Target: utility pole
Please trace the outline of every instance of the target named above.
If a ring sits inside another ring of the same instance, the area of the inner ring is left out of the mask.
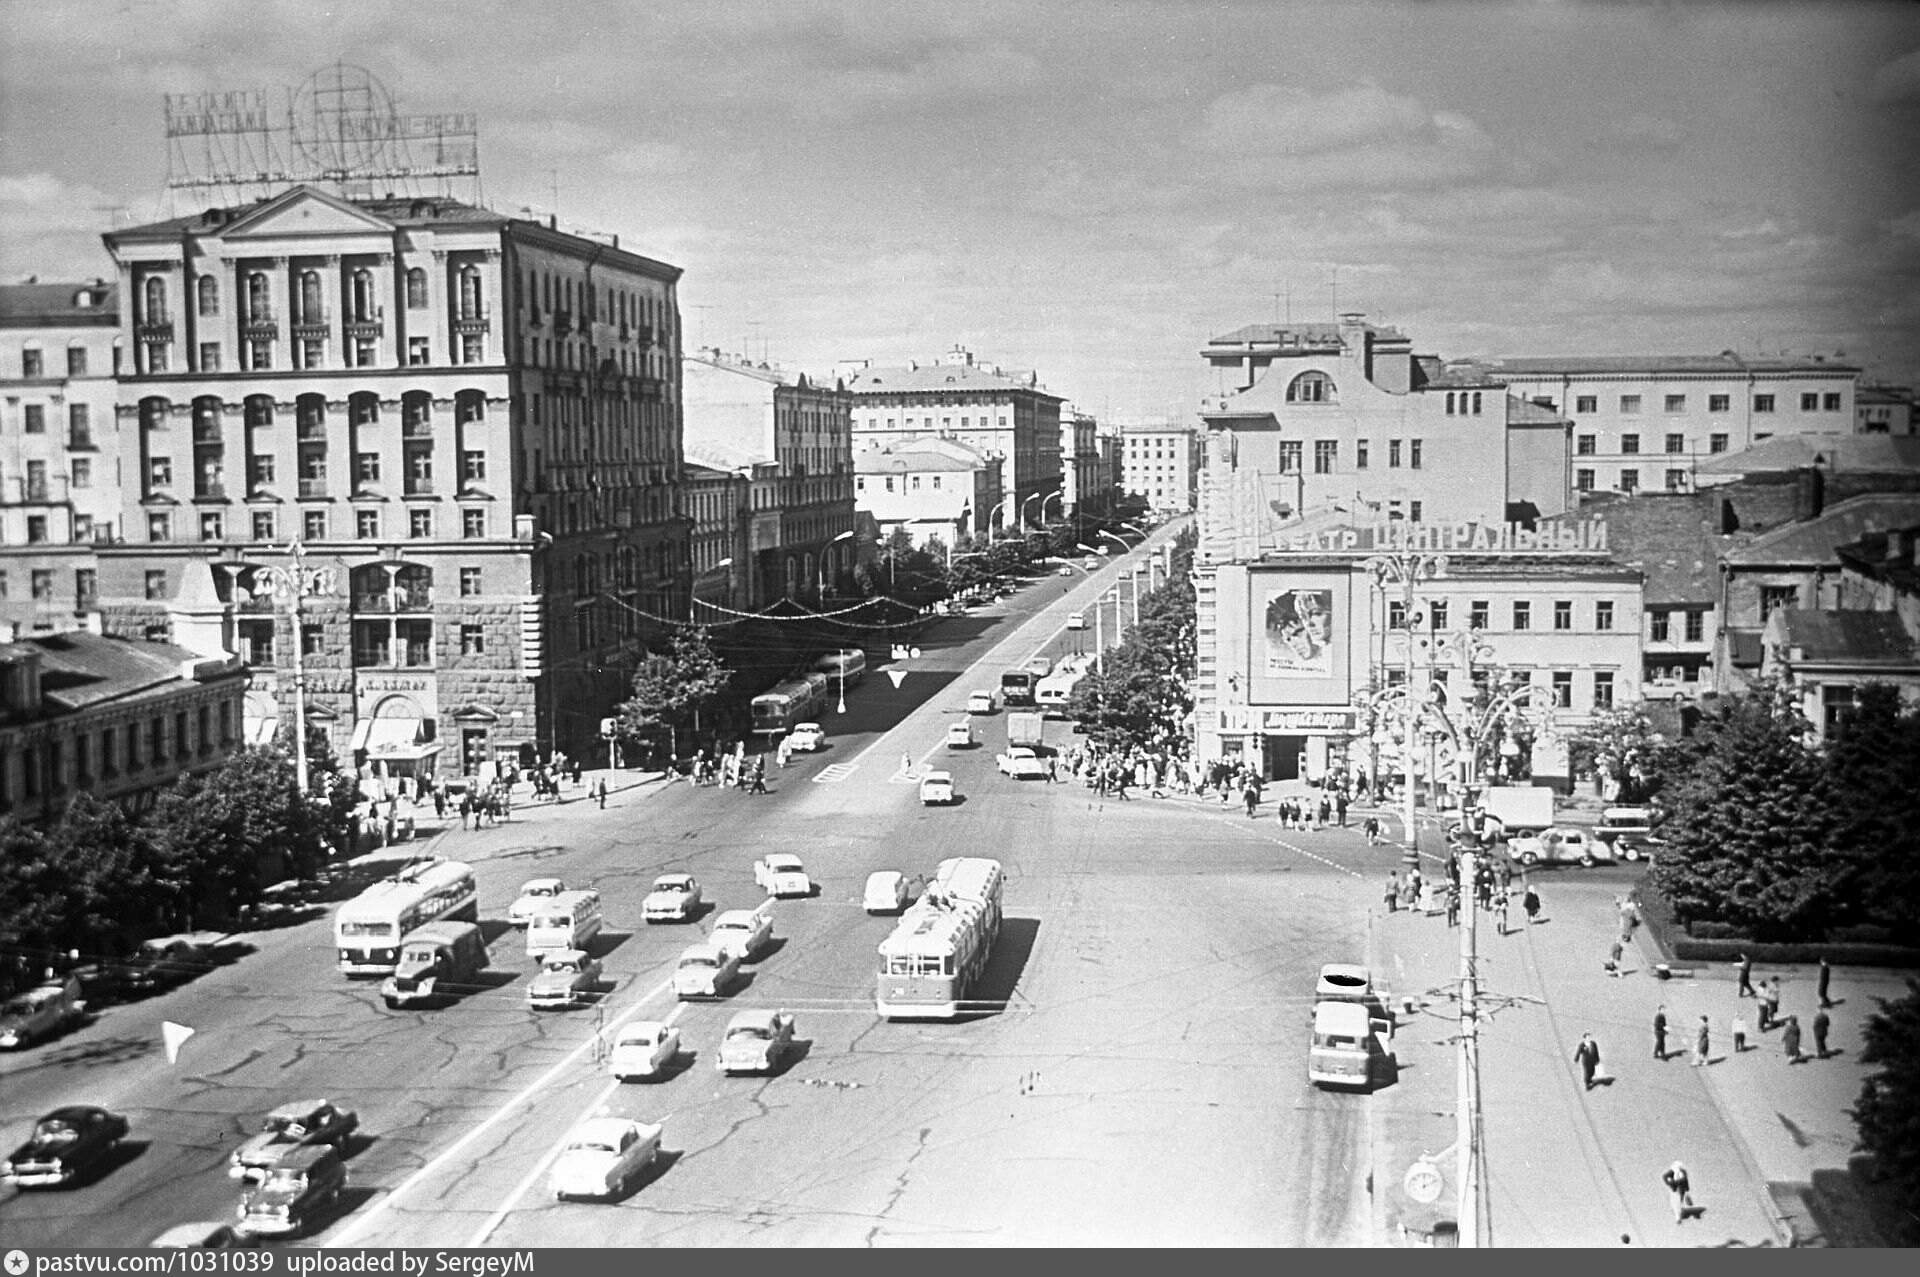
[[[1463,917],[1461,955],[1457,1128],[1458,1245],[1462,1248],[1477,1248],[1480,1244],[1479,1226],[1480,1202],[1479,1181],[1480,1149],[1476,926],[1478,908],[1472,895],[1478,858],[1469,846],[1460,852],[1459,882]]]
[[[1414,588],[1417,583],[1445,576],[1448,562],[1446,555],[1403,550],[1371,556],[1363,562],[1383,596],[1389,582],[1403,586],[1402,625],[1405,633],[1404,678],[1401,691],[1403,792],[1402,799],[1405,845],[1403,860],[1408,869],[1417,869],[1420,864],[1416,823],[1415,770],[1418,764],[1417,734],[1426,696],[1415,689]]]
[[[310,792],[305,707],[306,691],[303,660],[303,598],[310,594],[332,593],[336,574],[332,568],[306,568],[304,544],[296,538],[288,547],[292,566],[263,566],[255,569],[256,580],[263,581],[275,595],[288,600],[291,632],[296,766],[299,786],[303,794]]]

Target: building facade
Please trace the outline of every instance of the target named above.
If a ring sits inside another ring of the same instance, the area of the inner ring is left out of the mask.
[[[856,499],[861,510],[870,514],[882,539],[904,529],[918,547],[937,538],[950,552],[961,537],[987,530],[986,518],[1005,498],[998,485],[1000,468],[966,445],[937,438],[926,438],[902,444],[870,447],[855,453]]]
[[[23,637],[77,628],[96,605],[98,575],[96,544],[114,539],[121,516],[116,383],[120,330],[115,286],[99,281],[0,286],[0,629]]]
[[[1077,515],[1103,509],[1112,494],[1112,484],[1103,480],[1099,442],[1099,423],[1092,415],[1064,406],[1061,413],[1061,434],[1060,438],[1064,509]]]
[[[1859,385],[1855,391],[1856,429],[1862,434],[1882,434],[1905,437],[1916,434],[1914,415],[1914,391],[1909,387],[1878,385]]]
[[[677,269],[606,242],[444,199],[342,199],[308,186],[260,202],[105,234],[118,271],[125,361],[116,403],[123,461],[122,539],[101,556],[99,597],[110,630],[163,637],[168,604],[207,572],[255,678],[247,703],[251,735],[290,720],[298,667],[311,722],[327,732],[339,757],[404,772],[474,773],[482,763],[590,748],[646,637],[689,608],[689,531],[676,503],[682,465]],[[303,586],[297,620],[283,587],[296,571]]]
[[[1124,421],[1117,424],[1121,491],[1145,499],[1150,510],[1162,516],[1191,513],[1195,506],[1199,457],[1198,434],[1193,426],[1166,421]]]

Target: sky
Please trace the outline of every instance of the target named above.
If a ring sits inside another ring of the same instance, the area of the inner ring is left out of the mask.
[[[482,201],[505,214],[530,210],[680,267],[684,339],[819,375],[844,361],[929,362],[962,345],[987,364],[1036,371],[1046,389],[1103,418],[1190,417],[1217,376],[1198,355],[1209,338],[1249,323],[1324,321],[1349,310],[1407,333],[1417,352],[1451,358],[1570,354],[1840,353],[1878,380],[1920,384],[1920,6],[1837,2],[1662,3],[973,0],[963,4],[585,0],[0,0],[0,282],[110,275],[101,232],[203,207],[207,198],[169,193],[163,95],[261,87],[274,103],[337,61],[370,71],[404,114],[471,112],[479,118]]]

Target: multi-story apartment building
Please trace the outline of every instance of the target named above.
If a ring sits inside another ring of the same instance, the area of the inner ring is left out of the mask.
[[[1454,365],[1505,383],[1512,393],[1563,415],[1572,423],[1571,485],[1576,493],[1692,488],[1695,465],[1704,458],[1741,450],[1774,436],[1851,434],[1856,428],[1855,392],[1860,369],[1819,357],[1803,359],[1749,357],[1727,352],[1705,356],[1590,356],[1496,359]]]
[[[1145,499],[1149,509],[1162,516],[1190,513],[1195,505],[1199,455],[1198,434],[1193,425],[1165,420],[1149,421],[1124,421],[1117,423],[1121,491]]]
[[[734,578],[743,580],[747,602],[755,609],[780,598],[812,601],[846,592],[856,557],[851,541],[855,502],[852,454],[852,399],[838,382],[818,382],[714,349],[697,350],[683,358],[686,446],[689,457],[710,468],[748,473],[751,515],[743,555],[734,555]]]
[[[1007,526],[1035,525],[1062,514],[1065,491],[1062,463],[1061,398],[1041,388],[1036,372],[1009,372],[976,362],[972,353],[958,346],[938,363],[894,368],[847,365],[846,385],[855,397],[854,430],[864,448],[869,441],[884,446],[927,436],[945,437],[967,445],[1001,465],[1000,485],[1008,502]]]
[[[682,467],[683,507],[689,519],[692,563],[692,622],[715,625],[732,619],[732,614],[746,609],[750,602],[744,587],[749,583],[747,547],[752,523],[749,495],[752,479],[749,472],[714,468],[689,461]]]
[[[0,627],[22,636],[74,629],[94,607],[97,587],[96,542],[113,539],[121,514],[115,407],[119,328],[115,286],[99,281],[0,286]]]
[[[1102,479],[1099,443],[1099,422],[1091,415],[1063,405],[1061,416],[1061,434],[1060,438],[1064,509],[1079,515],[1103,508],[1112,494],[1112,485]]]
[[[923,546],[937,538],[950,552],[962,536],[989,530],[989,520],[1005,500],[999,485],[1000,467],[962,443],[936,438],[925,438],[902,444],[869,447],[855,453],[856,499],[861,510],[870,515],[883,539],[904,528],[915,544]]]
[[[1910,436],[1916,433],[1914,413],[1914,391],[1909,387],[1861,384],[1855,391],[1856,427],[1859,433]]]
[[[99,588],[110,630],[163,636],[167,603],[208,573],[230,613],[238,649],[255,667],[248,715],[268,724],[290,720],[298,660],[311,722],[328,731],[341,758],[406,771],[472,772],[491,759],[585,751],[625,690],[633,655],[654,625],[688,614],[688,531],[676,501],[682,465],[677,268],[596,239],[445,199],[346,199],[303,185],[261,202],[111,232],[102,237],[118,269],[124,361],[117,405],[123,479],[122,542],[102,549]],[[298,623],[272,589],[276,568],[307,571]]]

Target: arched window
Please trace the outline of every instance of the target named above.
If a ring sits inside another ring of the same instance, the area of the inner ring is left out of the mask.
[[[472,320],[483,318],[481,279],[481,274],[477,265],[462,266],[458,274],[458,319]]]
[[[201,275],[196,283],[198,314],[203,317],[210,317],[219,315],[219,292],[217,279],[212,275]]]
[[[157,276],[149,276],[144,283],[145,322],[152,324],[165,323],[169,321],[167,291],[165,278]]]
[[[270,294],[270,287],[267,275],[263,272],[250,272],[246,277],[247,303],[247,312],[246,317],[249,321],[262,323],[271,321]]]
[[[1480,415],[1482,411],[1482,396],[1481,392],[1474,392],[1472,395],[1472,415]]]
[[[298,318],[303,323],[324,323],[325,317],[321,279],[318,272],[309,270],[301,272],[299,284],[300,312]]]
[[[1315,369],[1299,374],[1288,386],[1285,401],[1289,403],[1331,403],[1335,401],[1334,384],[1327,375]]]
[[[246,397],[243,404],[243,420],[247,428],[269,428],[273,423],[274,402],[271,395],[258,394]]]
[[[371,425],[377,423],[379,415],[379,399],[373,392],[358,392],[349,398],[349,424],[356,426]]]
[[[150,397],[141,400],[139,406],[139,419],[141,430],[148,432],[166,429],[171,413],[171,404],[167,399],[160,397]]]
[[[428,305],[428,280],[426,271],[419,267],[408,268],[406,275],[406,305],[409,310],[425,309]]]
[[[298,397],[296,401],[296,426],[300,439],[325,440],[325,396],[317,393],[308,393]]]
[[[456,393],[456,421],[463,425],[482,421],[485,416],[485,393],[477,390],[465,390]]]
[[[191,408],[192,429],[195,442],[215,442],[219,441],[222,415],[222,400],[217,396],[202,396],[194,399]]]
[[[1447,392],[1445,398],[1445,411],[1446,415],[1456,415],[1456,396],[1454,392]]]
[[[358,268],[352,274],[352,292],[353,318],[358,321],[370,321],[376,317],[377,304],[372,272],[365,268]]]

